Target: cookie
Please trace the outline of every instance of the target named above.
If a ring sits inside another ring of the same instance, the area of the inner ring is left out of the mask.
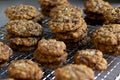
[[[120,36],[120,32],[119,34],[120,28],[120,24],[107,24],[109,25],[104,25],[99,29],[94,32],[93,37],[93,41],[94,43],[98,43],[106,45],[119,45],[120,43],[120,38],[119,40]]]
[[[74,31],[80,27],[81,27],[83,20],[81,16],[81,12],[79,13],[76,8],[68,6],[60,6],[57,8],[61,7],[64,13],[62,13],[61,9],[58,15],[57,13],[57,16],[53,16],[55,17],[49,21],[48,24],[49,28],[55,33],[60,33],[61,32],[62,33],[70,31]],[[76,12],[77,10],[77,14]]]
[[[59,57],[50,56],[41,54],[40,52],[36,50],[34,53],[34,57],[38,62],[43,63],[54,63],[65,62],[67,57],[67,53],[66,53],[63,55]]]
[[[5,64],[9,59],[9,58],[13,53],[12,49],[7,45],[2,42],[0,42],[0,65],[1,67],[5,65]]]
[[[54,8],[50,11],[50,16],[49,14],[50,18],[54,19],[52,18],[58,18],[63,17],[64,20],[69,21],[71,18],[74,19],[73,17],[77,15],[76,14],[80,16],[82,16],[83,12],[82,9],[70,4],[66,5],[64,5],[58,6]],[[56,14],[57,14],[57,15],[56,16]],[[68,18],[68,16],[69,16],[69,17]]]
[[[15,35],[13,36],[26,37],[39,36],[43,35],[42,34],[42,30],[43,32],[42,26],[37,23],[32,22],[34,21],[20,20],[12,20],[8,22],[6,26],[7,32],[10,34]]]
[[[83,64],[88,66],[95,70],[100,70],[100,71],[108,69],[107,68],[107,62],[103,57],[103,55],[101,51],[94,49],[87,49],[85,50],[77,51],[76,55],[74,57],[74,63],[77,64]],[[102,64],[102,62],[103,62],[103,63]]]
[[[81,19],[82,21],[81,17],[76,16],[72,16],[74,17],[69,20],[70,19],[64,19],[61,17],[62,18],[51,19],[48,23],[49,28],[55,33],[60,33],[61,32],[62,33],[70,31],[74,31],[80,27],[81,27],[82,23]],[[70,18],[70,17],[69,16],[69,18]]]
[[[37,80],[41,79],[43,75],[42,72],[41,68],[35,63],[33,61],[25,59],[20,59],[22,60],[17,60],[10,63],[10,65],[9,65],[7,70],[10,77],[17,79],[21,79],[20,80],[22,79],[29,80]]]
[[[9,43],[19,45],[26,46],[30,47],[28,46],[32,46],[37,45],[37,44],[40,39],[41,38],[35,37],[29,37],[25,38],[17,37],[13,37],[13,35],[7,34],[6,33],[6,38]]]
[[[11,20],[22,20],[20,19],[24,20],[22,19],[29,20],[33,20],[31,19],[35,18],[40,15],[42,19],[42,15],[34,6],[21,4],[20,5],[16,5],[8,7],[5,12],[7,17]]]
[[[120,46],[118,45],[119,46],[113,45],[108,45],[100,44],[95,42],[94,44],[96,49],[98,49],[104,53],[105,53],[116,56],[120,55]]]
[[[110,24],[108,23],[116,24],[120,24],[120,17],[119,19],[120,15],[120,7],[115,7],[117,8],[113,8],[107,9],[107,10],[104,14],[105,20],[105,24]]]
[[[65,40],[74,39],[72,40],[76,39],[80,39],[79,38],[81,39],[86,35],[87,31],[87,26],[85,22],[83,22],[81,26],[82,27],[80,27],[74,31],[67,32],[63,33],[56,33],[56,38],[59,40]],[[84,36],[84,34],[85,34],[85,35]]]
[[[41,54],[52,56],[61,56],[65,54],[66,52],[65,53],[66,47],[66,46],[64,42],[55,40],[56,39],[51,39],[45,40],[47,39],[43,39],[39,41],[37,50],[40,51]]]
[[[38,0],[39,3],[42,9],[42,13],[47,16],[49,16],[49,12],[54,8],[58,6],[63,5],[69,4],[70,3],[66,0],[61,0],[63,1],[59,0]]]
[[[111,5],[107,2],[103,0],[87,0],[84,5],[87,11],[95,13],[102,14],[106,11],[108,10],[106,9],[113,8],[112,5]]]
[[[61,68],[59,68],[56,70],[55,71],[54,76],[55,74],[55,79],[53,80],[94,80],[94,73],[92,69],[84,65],[79,65],[71,64],[66,66],[65,66]]]
[[[29,46],[24,46],[13,44],[9,44],[11,48],[15,51],[24,52],[34,51],[36,48],[36,46],[32,46],[28,47]]]

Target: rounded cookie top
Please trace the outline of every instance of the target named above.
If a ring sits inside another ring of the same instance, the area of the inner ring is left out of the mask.
[[[81,16],[82,14],[82,10],[74,6],[70,5],[65,5],[67,6],[59,6],[55,8],[52,10],[50,16],[53,18],[49,21],[48,25],[51,30],[56,33],[57,32],[62,32],[73,31],[77,29],[81,26],[82,22],[81,20],[83,20]]]
[[[105,19],[106,19],[105,23],[116,23],[120,24],[120,7],[115,7],[117,8],[113,8],[107,9],[107,10],[104,14]]]
[[[64,42],[55,40],[56,39],[51,39],[45,40],[47,39],[43,39],[39,41],[37,50],[42,54],[45,54],[51,56],[61,56],[65,54],[66,53],[65,50],[66,50],[66,46]]]
[[[15,36],[26,37],[37,36],[41,36],[43,31],[42,26],[37,23],[32,22],[34,21],[20,20],[12,20],[8,22],[6,26],[6,28],[8,32],[9,33],[14,35]]]
[[[73,64],[75,65],[72,64],[70,65],[65,66],[61,68],[59,68],[57,69],[54,74],[55,74],[55,80],[94,80],[94,73],[92,69],[84,65],[77,65]]]
[[[2,63],[6,62],[13,53],[12,49],[7,45],[2,42],[0,42],[0,63]]]
[[[41,6],[44,7],[57,6],[63,4],[68,3],[68,0],[38,0]]]
[[[70,4],[66,5],[64,5],[58,6],[54,8],[50,11],[50,15],[48,15],[52,18],[58,18],[58,19],[62,17],[64,19],[62,20],[66,19],[65,20],[75,19],[73,18],[77,15],[82,16],[83,12],[82,9],[77,7]],[[57,14],[57,15],[56,16],[56,14]],[[61,20],[60,19],[60,21],[61,21]]]
[[[84,5],[87,11],[94,12],[94,13],[103,14],[108,8],[112,8],[112,7],[109,3],[102,0],[87,0],[85,4]]]
[[[20,5],[11,6],[7,8],[5,12],[7,17],[11,19],[12,20],[19,19],[17,20],[21,19],[25,19],[29,20],[33,18],[34,18],[40,14],[38,10],[33,6],[29,5],[20,4]]]
[[[7,71],[8,69],[8,75],[9,73],[10,77],[12,77],[16,79],[20,79],[33,80],[37,80],[41,79],[43,75],[42,72],[41,68],[35,63],[33,61],[25,59],[20,59],[22,60],[18,60],[11,62],[11,63],[8,68]]]
[[[100,29],[96,30],[93,34],[93,39],[94,43],[100,43],[106,45],[119,45],[120,43],[120,32],[119,34],[120,30],[120,24],[110,24],[108,25],[103,25]]]
[[[11,43],[12,44],[20,45],[27,46],[32,46],[37,45],[38,42],[40,38],[36,37],[32,37],[24,38],[16,37],[12,37],[12,35],[8,34],[6,34],[6,37],[7,41]]]
[[[82,21],[83,23],[82,19],[83,20],[80,16],[75,16],[72,18],[68,17],[64,18],[63,17],[54,19],[51,19],[48,24],[49,28],[55,33],[60,33],[58,32],[62,33],[71,31],[75,31],[77,29],[82,26]]]
[[[49,21],[48,25],[51,30],[55,33],[57,33],[61,32],[61,33],[70,31],[74,31],[80,27],[81,27],[82,23],[81,18],[80,18],[76,16],[73,18],[75,19],[71,19],[67,21],[67,18],[66,20],[61,18],[57,19],[51,19],[51,21]]]
[[[102,64],[103,58],[105,60],[103,57],[103,55],[101,51],[94,49],[85,49],[87,50],[82,50],[77,52],[74,58],[74,62],[77,64],[84,64],[94,69],[99,70],[105,70],[107,67],[107,60],[105,64],[104,61]],[[100,65],[98,64],[101,63]],[[102,67],[102,65],[103,65],[103,66]],[[101,67],[100,68],[100,66],[101,66]],[[98,69],[98,67],[99,67],[99,68]]]

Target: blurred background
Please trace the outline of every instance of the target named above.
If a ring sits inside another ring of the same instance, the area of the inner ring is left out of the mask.
[[[7,7],[12,5],[23,4],[29,4],[37,7],[38,9],[39,7],[38,0],[0,0],[0,26],[2,26],[6,24],[8,20],[5,16],[4,12]],[[86,0],[69,0],[70,2],[71,3],[79,7],[84,8],[84,6],[83,5]],[[120,6],[120,0],[106,0],[109,2],[114,6]]]

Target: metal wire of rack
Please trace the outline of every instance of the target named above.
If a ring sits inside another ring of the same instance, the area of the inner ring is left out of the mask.
[[[108,67],[106,71],[100,71],[102,72],[96,71],[95,72],[95,78],[93,79],[98,80],[120,80],[120,56],[117,57],[104,54],[104,58],[108,61]],[[22,53],[18,52],[14,52],[14,53],[10,58],[10,59],[6,65],[2,68],[0,68],[0,80],[4,79],[5,78],[9,77],[7,73],[7,68],[10,62],[14,60],[23,59],[30,59],[36,62],[33,57],[33,52],[28,52]],[[66,62],[67,62],[67,64],[73,63],[73,57],[75,52],[79,49],[93,48],[93,44],[90,43],[90,44],[81,47],[80,45],[76,47],[69,49],[67,49],[68,53],[69,53],[68,58]],[[53,76],[54,70],[55,69],[49,69],[43,68],[43,72],[44,76],[42,79],[43,80],[53,80],[54,78],[54,74]],[[44,33],[42,38],[53,38],[54,36],[54,35],[48,28],[47,24],[45,23],[42,24],[42,25],[44,28]],[[7,42],[5,38],[6,30],[5,31],[5,26],[1,27],[0,28],[0,41],[1,41],[7,44]],[[88,24],[88,35],[92,35],[92,34],[95,30],[99,28],[99,26],[89,26]],[[39,64],[38,62],[39,66],[42,66]]]

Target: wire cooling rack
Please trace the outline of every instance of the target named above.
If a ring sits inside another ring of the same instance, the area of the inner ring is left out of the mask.
[[[108,61],[108,67],[106,71],[95,71],[95,80],[120,80],[120,56],[117,57],[104,54],[104,58]],[[2,68],[0,68],[0,80],[4,80],[2,79],[7,78],[9,77],[7,72],[7,68],[10,62],[14,60],[23,59],[31,59],[36,62],[33,57],[33,52],[26,52],[22,53],[18,52],[14,52],[14,53],[10,58],[10,59],[6,65]],[[77,45],[77,47],[74,43],[75,47],[69,48],[67,49],[68,55],[69,53],[68,58],[66,63],[68,64],[73,63],[73,59],[74,53],[78,50],[90,48],[94,48],[92,43],[90,42],[91,43],[87,43],[87,45],[82,46],[82,42],[87,39],[84,39],[80,41]],[[43,71],[44,77],[43,76],[42,80],[53,80],[54,78],[54,74],[53,76],[54,70],[55,69],[47,69],[43,67]],[[46,23],[42,23],[42,25],[44,28],[44,33],[42,38],[54,38],[54,34],[49,30],[47,25]],[[0,41],[1,41],[7,44],[6,40],[5,39],[6,29],[5,31],[5,26],[1,27],[0,28]],[[100,27],[98,26],[92,26],[88,25],[88,35],[91,36],[93,32],[94,31]],[[39,64],[38,62],[39,66],[42,66]]]

